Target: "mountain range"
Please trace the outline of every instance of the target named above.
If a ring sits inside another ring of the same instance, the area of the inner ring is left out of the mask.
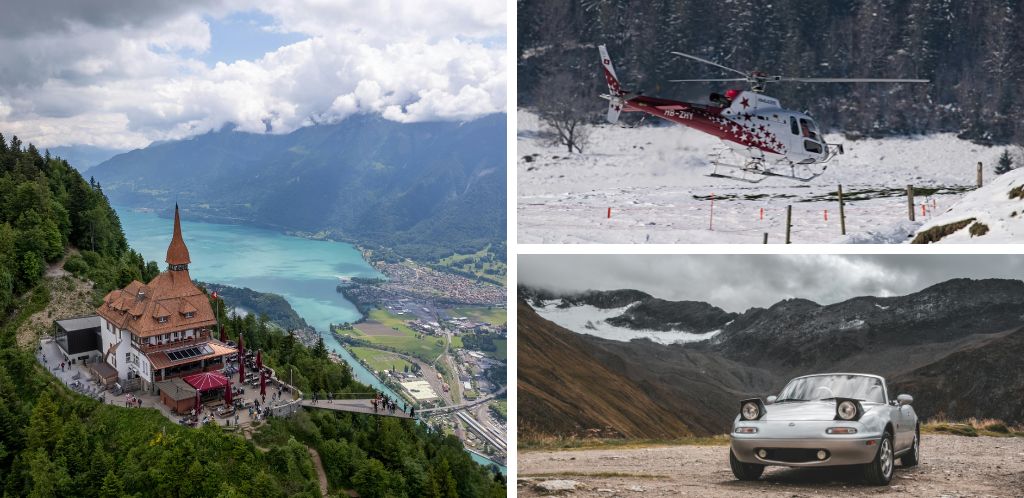
[[[218,222],[251,224],[302,233],[319,234],[429,262],[453,253],[473,253],[490,245],[498,248],[502,259],[506,231],[505,114],[494,114],[464,123],[449,122],[399,123],[370,115],[356,115],[335,124],[308,126],[286,134],[258,134],[238,132],[228,128],[183,140],[157,143],[113,157],[89,170],[114,204],[135,207],[183,205],[185,216]]]
[[[639,387],[653,405],[672,413],[694,434],[715,434],[727,431],[742,398],[776,394],[792,376],[845,370],[886,376],[892,392],[913,394],[915,410],[923,417],[944,416],[949,418],[990,417],[1013,423],[1024,423],[1024,298],[1024,281],[993,279],[977,280],[953,279],[903,297],[859,297],[826,306],[802,299],[783,300],[768,308],[752,308],[740,314],[725,312],[706,303],[664,301],[635,290],[595,291],[564,294],[519,287],[520,406],[538,407],[520,410],[520,427],[534,429],[534,434],[579,435],[580,421],[535,395],[562,389],[550,380],[599,365],[613,376],[600,385],[604,386],[626,383]],[[593,306],[604,309],[628,307],[622,314],[605,320],[627,328],[669,331],[721,330],[709,340],[694,343],[662,345],[649,340],[615,341],[569,331],[542,317],[545,307]],[[530,349],[541,340],[572,334],[572,348],[563,348],[555,362],[541,359]],[[662,425],[631,427],[629,432],[637,437],[663,437]],[[602,405],[584,400],[608,394],[581,390],[576,403],[597,407]],[[568,373],[533,376],[528,372],[545,368]],[[575,422],[559,424],[562,415]]]

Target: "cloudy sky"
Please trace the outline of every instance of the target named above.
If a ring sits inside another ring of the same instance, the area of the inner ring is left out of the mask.
[[[888,296],[908,294],[952,278],[1003,278],[1024,279],[1024,255],[521,255],[518,259],[518,280],[520,284],[562,291],[636,289],[664,299],[705,301],[729,311],[740,312],[754,306],[765,307],[787,298],[802,297],[825,305],[862,295]]]
[[[335,122],[355,113],[377,113],[393,121],[466,120],[505,109],[506,84],[505,65],[506,2],[502,0],[288,0],[3,0],[0,19],[0,132],[45,147],[81,144],[120,149],[143,147],[153,141],[183,138],[235,123],[242,131],[283,133],[314,123]]]

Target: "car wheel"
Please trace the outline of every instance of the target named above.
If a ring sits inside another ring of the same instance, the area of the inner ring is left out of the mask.
[[[918,424],[915,433],[913,443],[911,449],[901,456],[901,462],[904,467],[909,467],[916,466],[920,460],[920,428]]]
[[[890,433],[886,431],[879,443],[879,447],[874,460],[870,463],[865,465],[864,472],[866,481],[871,484],[876,485],[887,485],[890,481],[892,477],[894,465],[894,456],[892,438]]]
[[[730,449],[730,466],[736,478],[742,481],[749,481],[756,480],[762,475],[765,466],[758,464],[750,464],[739,461]]]

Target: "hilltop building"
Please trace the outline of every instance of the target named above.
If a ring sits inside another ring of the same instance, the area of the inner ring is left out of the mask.
[[[148,283],[133,281],[124,288],[112,291],[105,296],[102,305],[98,308],[100,361],[117,373],[118,380],[127,388],[138,387],[155,393],[157,383],[196,373],[223,369],[225,357],[238,351],[213,338],[210,329],[216,327],[216,318],[206,295],[194,285],[189,274],[190,255],[182,236],[178,208],[176,204],[172,239],[166,253],[167,270],[161,273]]]

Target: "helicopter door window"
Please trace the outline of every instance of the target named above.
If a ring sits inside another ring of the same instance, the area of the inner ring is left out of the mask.
[[[820,154],[822,152],[822,148],[821,144],[813,140],[805,139],[804,142],[804,146],[806,151],[811,152],[816,154]]]
[[[799,131],[797,122],[796,118],[791,116],[790,121],[791,131],[793,135],[799,135]]]

